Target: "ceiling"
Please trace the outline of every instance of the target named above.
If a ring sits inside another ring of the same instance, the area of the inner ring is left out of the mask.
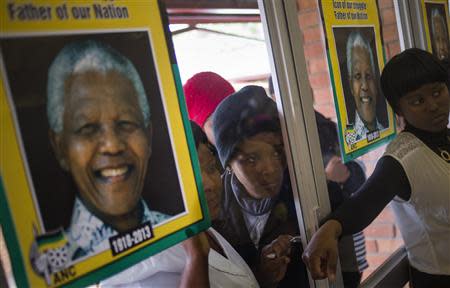
[[[259,22],[260,20],[257,0],[175,0],[164,0],[164,5],[166,6],[169,18],[169,22],[172,24],[183,23],[191,24],[204,23],[213,23],[252,22]]]

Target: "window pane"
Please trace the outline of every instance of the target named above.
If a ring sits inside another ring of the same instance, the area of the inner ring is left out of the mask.
[[[298,0],[298,17],[300,27],[303,33],[305,57],[307,59],[308,73],[314,97],[314,109],[333,121],[336,121],[336,114],[334,106],[333,97],[332,86],[330,82],[326,56],[326,51],[323,30],[316,1],[304,1]],[[395,226],[393,214],[389,206],[387,206],[372,223],[364,230],[366,251],[367,251],[366,258],[369,265],[368,268],[364,269],[363,280],[380,265],[399,247],[404,244],[399,231]],[[394,9],[393,0],[378,1],[379,12],[380,14],[386,61],[396,54],[400,52],[400,47]],[[385,145],[375,150],[358,158],[358,159],[365,167],[365,171],[367,178],[371,175],[378,160],[382,155],[385,149]],[[325,162],[330,157],[323,154]]]

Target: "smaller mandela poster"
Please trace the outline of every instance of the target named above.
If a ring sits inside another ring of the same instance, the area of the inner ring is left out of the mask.
[[[210,223],[201,186],[200,175],[177,68],[163,8],[158,1],[1,1],[0,53],[0,123],[1,127],[0,196],[0,218],[17,285],[23,287],[86,286],[112,275],[209,227]]]
[[[442,60],[446,59],[448,62],[450,55],[450,34],[449,25],[450,19],[449,4],[448,0],[422,0],[421,2],[423,14],[424,24],[427,42],[427,50],[435,55]]]
[[[348,0],[334,1],[320,0],[321,11],[327,44],[327,54],[333,90],[338,125],[342,160],[346,162],[356,158],[370,151],[394,137],[396,132],[394,117],[393,111],[384,97],[380,87],[380,74],[384,66],[385,60],[381,37],[379,16],[376,1],[366,0]]]

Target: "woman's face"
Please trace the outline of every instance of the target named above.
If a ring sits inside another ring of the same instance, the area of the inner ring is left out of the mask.
[[[352,73],[350,76],[350,84],[351,92],[354,98],[357,112],[361,119],[369,129],[376,127],[376,112],[377,90],[375,79],[375,75],[373,75],[373,68],[371,64],[369,52],[364,47],[357,46],[352,49]]]
[[[410,92],[398,100],[398,113],[405,118],[406,122],[415,127],[430,132],[438,132],[443,130],[447,127],[448,122],[450,99],[448,88],[444,82],[436,82],[421,86],[419,89]]]
[[[262,132],[246,139],[237,146],[235,155],[230,162],[230,167],[239,181],[244,187],[249,195],[256,199],[261,199],[276,196],[279,192],[281,188],[283,180],[283,176],[286,165],[285,157],[281,135],[273,132]]]
[[[210,149],[207,144],[200,143],[197,150],[201,169],[202,180],[211,219],[214,220],[219,216],[220,209],[221,199],[223,188],[217,158]]]

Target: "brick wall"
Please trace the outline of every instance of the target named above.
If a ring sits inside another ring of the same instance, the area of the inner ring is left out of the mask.
[[[333,97],[327,64],[325,50],[324,32],[322,26],[318,7],[317,0],[297,0],[298,6],[298,22],[303,34],[305,55],[307,62],[308,73],[311,86],[313,90],[315,108],[326,116],[336,120],[336,115],[333,102]],[[401,246],[403,242],[394,222],[394,218],[389,205],[382,212],[364,231],[366,236],[367,258],[370,266],[364,273],[364,278],[388,258],[391,253]],[[393,0],[378,0],[386,60],[400,52],[400,47],[393,4]],[[383,146],[359,158],[366,165],[367,175],[371,174],[377,161],[382,154],[385,147]]]

